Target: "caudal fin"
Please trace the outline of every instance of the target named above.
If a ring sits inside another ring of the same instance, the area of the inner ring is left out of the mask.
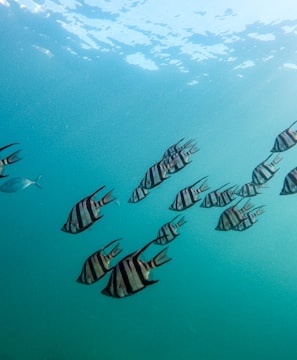
[[[40,189],[42,189],[41,185],[38,183],[39,179],[43,176],[41,175],[40,175],[33,181],[34,185],[35,185]]]
[[[2,160],[5,165],[8,165],[16,162],[21,160],[22,159],[19,155],[19,154],[21,150],[19,150],[10,155],[6,158],[3,160]]]
[[[151,261],[151,266],[153,267],[157,267],[163,265],[173,259],[167,256],[167,252],[168,248],[167,246],[166,248],[156,255]]]
[[[103,206],[117,199],[115,198],[117,197],[113,197],[112,195],[112,191],[114,190],[109,191],[101,200],[100,198],[99,205],[102,206]]]

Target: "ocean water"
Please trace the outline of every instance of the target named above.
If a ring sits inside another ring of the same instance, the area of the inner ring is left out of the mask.
[[[156,237],[159,228],[178,214],[168,209],[178,191],[207,175],[211,191],[226,183],[241,185],[251,180],[252,169],[269,155],[276,136],[296,120],[297,68],[296,41],[297,18],[291,11],[293,2],[287,1],[273,7],[265,0],[261,6],[253,2],[247,7],[226,0],[206,6],[199,1],[191,1],[183,7],[177,2],[134,1],[39,2],[0,0],[0,147],[15,142],[20,144],[4,151],[6,155],[20,148],[23,159],[4,170],[9,178],[22,176],[32,180],[41,175],[41,190],[34,186],[12,194],[0,193],[1,235],[0,268],[0,360],[190,359],[213,360],[297,360],[297,252],[296,219],[297,195],[279,196],[285,175],[297,165],[297,146],[283,153],[278,172],[252,201],[255,206],[265,205],[265,212],[254,226],[244,232],[215,230],[222,208],[205,209],[196,204],[182,213],[188,222],[179,229],[180,235],[169,245],[168,254],[173,260],[151,272],[151,277],[159,282],[130,297],[115,299],[101,295],[109,275],[91,286],[84,286],[75,281],[86,258],[109,242],[120,237],[123,251],[113,262],[145,245]],[[144,200],[136,204],[128,204],[128,199],[147,169],[160,159],[166,149],[182,138],[195,139],[200,150],[192,156],[189,165],[152,190]],[[74,204],[104,184],[106,192],[112,189],[118,200],[102,208],[104,217],[88,230],[76,235],[67,234],[60,230]],[[144,255],[148,260],[162,249],[153,244]]]

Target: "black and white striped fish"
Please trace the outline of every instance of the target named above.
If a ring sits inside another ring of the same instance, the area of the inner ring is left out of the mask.
[[[199,199],[199,194],[209,189],[208,185],[206,184],[207,180],[204,181],[201,186],[197,189],[193,187],[201,181],[207,178],[207,176],[206,176],[197,181],[193,184],[185,188],[178,192],[173,202],[170,206],[169,208],[170,210],[181,211],[186,209],[192,206],[201,199]]]
[[[236,191],[237,185],[234,185],[226,189],[218,194],[217,205],[215,206],[219,207],[223,207],[229,204],[235,199],[236,195]]]
[[[104,254],[104,250],[114,243],[122,239],[116,239],[105,246],[88,257],[83,266],[80,274],[76,281],[83,284],[88,284],[86,285],[92,284],[102,278],[107,272],[111,270],[110,261],[120,253],[123,249],[119,249],[119,244],[116,245],[108,254]]]
[[[252,183],[257,184],[255,185],[260,185],[265,183],[272,178],[279,169],[274,168],[282,159],[278,154],[271,163],[266,162],[270,159],[269,158],[274,154],[270,154],[265,160],[255,167],[255,168],[252,173]]]
[[[169,170],[168,172],[171,174],[178,172],[191,162],[190,157],[190,156],[198,151],[200,151],[199,150],[196,145],[194,145],[187,151],[180,151],[171,156],[167,158],[166,159],[166,163],[170,163],[171,161],[176,160],[176,165],[170,169]]]
[[[264,205],[257,207],[248,212],[243,216],[244,218],[239,224],[232,228],[232,230],[239,231],[244,231],[248,229],[255,224],[258,220],[258,216],[259,216],[264,213],[264,208],[263,210]]]
[[[172,259],[167,256],[167,247],[155,256],[154,258],[147,262],[143,261],[139,257],[149,246],[155,242],[155,239],[141,249],[127,256],[118,262],[112,270],[107,286],[102,290],[102,294],[116,298],[121,298],[132,295],[144,289],[144,288],[159,281],[157,280],[150,280],[149,277],[151,270],[166,263]]]
[[[176,223],[174,223],[180,215],[178,215],[175,217],[169,222],[163,225],[159,230],[157,236],[157,238],[154,243],[160,245],[165,245],[172,241],[173,240],[179,235],[178,232],[178,228],[186,223],[185,217],[180,218]]]
[[[276,137],[273,148],[272,148],[271,152],[282,152],[287,150],[293,146],[297,143],[297,132],[292,130],[291,129],[293,125],[297,123],[297,121],[294,121],[288,128],[283,131]]]
[[[68,233],[75,234],[82,232],[88,228],[101,218],[104,216],[99,214],[99,212],[102,207],[115,200],[116,198],[112,197],[112,190],[110,191],[103,197],[98,201],[94,200],[93,198],[98,192],[102,190],[106,186],[103,186],[97,190],[93,193],[80,201],[73,207],[69,214],[68,218],[66,222],[61,229],[63,231]]]
[[[230,183],[227,183],[213,191],[208,193],[204,198],[201,204],[200,203],[200,207],[207,208],[217,206],[219,195],[220,197],[220,190],[224,187]]]
[[[147,196],[149,192],[148,189],[143,188],[140,184],[138,187],[136,187],[132,193],[132,194],[128,201],[130,203],[136,203],[142,200]]]
[[[145,189],[150,189],[160,184],[170,176],[167,175],[169,170],[175,166],[178,160],[174,158],[171,162],[167,163],[166,164],[166,159],[163,159],[149,168],[140,183],[140,186]]]
[[[8,175],[3,175],[3,173],[5,166],[9,165],[21,160],[22,159],[19,155],[19,154],[21,150],[19,150],[8,156],[3,159],[0,159],[0,178],[5,177]],[[0,148],[0,152],[3,151],[9,147],[14,146],[12,145],[16,145],[19,143],[13,143]]]
[[[220,216],[217,226],[215,229],[218,230],[223,231],[227,231],[233,228],[239,224],[243,219],[244,221],[244,215],[245,213],[253,208],[253,206],[250,201],[249,199],[240,210],[237,206],[242,199],[240,199],[235,205],[231,206],[225,210],[223,212]]]
[[[239,196],[244,197],[252,197],[262,193],[258,191],[261,188],[263,188],[266,187],[262,184],[255,184],[251,182],[250,182],[241,186],[239,190],[236,190],[236,194]]]
[[[297,193],[297,167],[293,169],[286,175],[286,176],[284,180],[282,189],[280,193],[280,195],[284,195],[295,194]]]
[[[167,158],[172,156],[176,154],[181,151],[185,150],[185,149],[193,146],[192,143],[196,140],[192,139],[188,141],[183,145],[178,145],[185,139],[183,138],[176,143],[168,148],[163,155],[163,158]]]

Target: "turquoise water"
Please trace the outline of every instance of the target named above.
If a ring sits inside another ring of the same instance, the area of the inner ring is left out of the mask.
[[[177,215],[168,209],[177,191],[204,176],[208,176],[208,183],[212,190],[227,182],[240,185],[251,180],[252,169],[268,156],[276,136],[296,119],[297,73],[292,64],[296,64],[295,33],[284,33],[283,26],[296,26],[296,20],[292,19],[278,23],[252,23],[243,31],[238,32],[242,40],[234,43],[232,55],[238,62],[219,57],[196,61],[174,49],[167,50],[172,59],[178,58],[189,71],[184,73],[168,61],[155,59],[159,70],[150,70],[127,62],[119,50],[107,52],[80,47],[80,41],[59,26],[59,14],[49,17],[20,8],[17,3],[0,3],[0,50],[1,56],[0,79],[0,119],[1,147],[13,142],[19,142],[23,160],[5,169],[10,178],[20,176],[34,179],[41,174],[42,191],[33,185],[21,192],[9,194],[1,193],[0,310],[0,360],[50,360],[141,359],[264,360],[297,359],[297,290],[296,195],[279,196],[284,177],[296,164],[296,147],[283,153],[279,171],[260,195],[251,200],[257,206],[265,204],[265,212],[254,226],[245,232],[219,232],[214,230],[222,209],[202,209],[198,204],[184,211],[187,222],[180,230],[180,236],[169,245],[168,254],[173,260],[152,272],[152,276],[158,283],[130,297],[123,299],[113,299],[100,294],[108,280],[108,276],[92,286],[84,286],[75,282],[85,258],[115,238],[122,237],[121,246],[124,250],[120,257],[138,249],[156,237],[159,227]],[[192,163],[156,188],[139,204],[129,204],[127,200],[149,166],[159,160],[165,150],[182,137],[196,139],[200,150],[192,156]],[[103,209],[104,217],[87,231],[77,235],[60,232],[72,205],[104,184],[118,199]],[[274,33],[276,39],[258,44],[248,33]],[[152,245],[144,256],[149,259],[162,249]],[[255,61],[256,66],[234,69],[243,60]],[[121,47],[126,55],[136,51],[126,45]],[[35,46],[50,50],[53,56],[48,56]],[[212,43],[218,38],[209,36],[201,40]],[[259,61],[272,53],[274,57],[271,61]],[[68,44],[77,54],[64,50]],[[83,15],[89,12],[88,7],[81,9]],[[194,78],[198,83],[189,85]]]

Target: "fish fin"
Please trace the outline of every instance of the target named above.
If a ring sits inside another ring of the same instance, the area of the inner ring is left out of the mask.
[[[1,148],[0,147],[0,152],[6,149],[7,148],[12,146],[15,145],[20,144],[18,143],[13,143],[8,145],[7,145]]]
[[[189,188],[192,188],[193,187],[201,181],[207,178],[209,176],[206,176],[200,179],[191,185],[187,187]],[[203,183],[204,184],[206,181]]]
[[[210,189],[210,188],[207,183],[207,180],[205,180],[202,184],[197,190],[198,193],[204,192]]]
[[[2,161],[6,161],[8,163],[6,164],[11,164],[21,160],[22,159],[19,155],[19,154],[21,150],[19,150],[10,155]]]
[[[199,151],[201,149],[198,148],[196,144],[194,144],[189,150],[188,152],[190,156],[191,155]]]
[[[113,189],[111,190],[101,199],[100,198],[99,204],[102,206],[107,204],[117,199],[114,197],[112,197],[112,193]]]
[[[166,248],[157,254],[152,260],[152,264],[156,267],[160,266],[171,260],[173,258],[169,258],[167,255],[168,246]]]
[[[275,165],[279,163],[283,158],[279,155],[277,155],[274,159],[272,163]]]
[[[188,222],[186,221],[184,215],[177,223],[178,226],[181,226],[185,224],[186,223]]]
[[[118,244],[109,252],[108,256],[109,258],[113,258],[117,256],[117,255],[123,251],[124,250],[119,248],[119,244]],[[117,238],[119,239],[114,240],[106,245],[105,247],[100,250],[102,251],[108,247],[112,244],[118,241],[122,240],[122,238]]]
[[[297,123],[297,120],[295,121],[289,126],[287,130],[290,130],[293,125]]]
[[[244,205],[241,210],[243,210],[245,212],[252,209],[254,206],[251,202],[250,198]]]
[[[94,192],[90,195],[85,198],[85,199],[94,197],[98,192],[105,188],[105,185],[103,185],[103,186],[99,188]]]
[[[43,176],[41,175],[40,175],[33,181],[34,185],[35,185],[40,189],[42,189],[42,186],[38,183],[39,179]]]
[[[119,248],[119,244],[117,244],[112,250],[110,253],[110,256],[115,257],[123,251],[124,250]]]
[[[192,143],[196,140],[195,139],[191,139],[185,143],[182,147],[183,149],[196,146],[196,142],[195,144]]]

